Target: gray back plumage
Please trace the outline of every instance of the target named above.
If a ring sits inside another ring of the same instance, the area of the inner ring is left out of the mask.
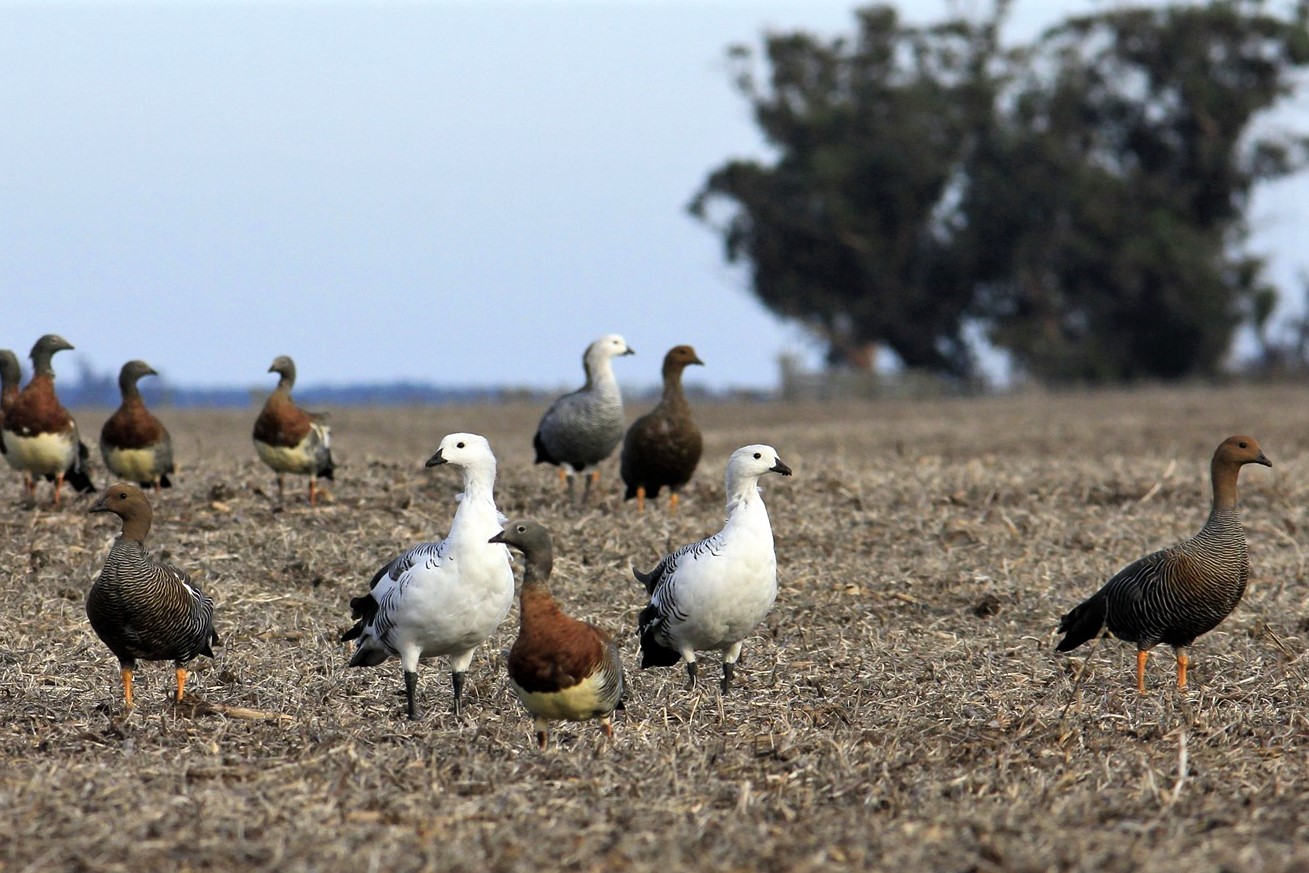
[[[100,575],[88,594],[86,610],[94,630],[124,666],[134,667],[136,660],[174,660],[179,666],[201,654],[212,656],[211,644],[219,642],[213,627],[213,601],[179,568],[150,561],[141,542],[119,536],[115,541]]]
[[[626,355],[633,353],[619,335],[608,335],[591,344],[584,355],[586,382],[582,388],[557,398],[541,418],[534,441],[537,453],[537,461],[569,466],[579,472],[604,460],[614,451],[623,437],[625,422],[621,393],[613,374],[610,362],[614,354]]]

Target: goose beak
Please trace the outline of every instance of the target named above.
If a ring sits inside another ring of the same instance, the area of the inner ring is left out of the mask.
[[[1271,468],[1273,465],[1271,461],[1267,458],[1265,454],[1261,451],[1255,461],[1257,463]]]
[[[108,496],[107,494],[102,496],[88,509],[88,513],[106,512],[110,511],[106,501]]]
[[[488,543],[503,543],[504,539],[505,531],[501,530],[491,537],[488,541]]]
[[[789,476],[793,474],[791,468],[784,463],[778,458],[775,465],[770,468],[770,471],[778,473],[784,476]]]
[[[441,449],[438,449],[435,454],[430,457],[425,463],[424,467],[431,467],[441,465],[447,463],[447,461],[444,457]]]

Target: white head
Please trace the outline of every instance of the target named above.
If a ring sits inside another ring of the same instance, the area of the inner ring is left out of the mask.
[[[634,350],[629,347],[623,337],[617,334],[610,334],[597,339],[589,345],[584,353],[583,364],[588,374],[601,365],[615,357],[635,354]]]
[[[476,469],[489,469],[494,476],[496,461],[487,439],[479,435],[467,433],[452,433],[443,438],[436,453],[424,464],[429,467],[447,464],[469,471]]]
[[[756,444],[740,448],[733,452],[727,464],[726,473],[726,486],[729,498],[742,488],[754,483],[761,476],[770,472],[775,472],[788,477],[792,474],[791,468],[782,462],[775,449],[768,445]]]

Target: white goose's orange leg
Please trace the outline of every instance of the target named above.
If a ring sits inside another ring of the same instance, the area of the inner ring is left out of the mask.
[[[1141,695],[1146,693],[1145,682],[1145,672],[1148,655],[1148,651],[1144,650],[1139,650],[1137,654],[1137,681],[1138,691]]]

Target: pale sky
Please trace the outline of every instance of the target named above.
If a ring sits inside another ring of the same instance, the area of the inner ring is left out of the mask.
[[[61,373],[73,377],[77,355],[100,372],[143,357],[175,385],[268,385],[267,366],[278,353],[296,358],[302,386],[411,379],[445,385],[576,387],[584,345],[603,333],[621,332],[639,354],[615,364],[623,384],[652,386],[667,348],[689,342],[707,363],[687,380],[711,389],[773,387],[782,351],[817,356],[802,332],[769,316],[722,258],[719,237],[686,214],[685,205],[711,170],[731,157],[764,154],[746,102],[732,89],[724,56],[729,43],[758,44],[765,29],[851,32],[853,3],[824,0],[466,0],[462,2],[0,2],[0,344],[25,356],[38,335],[57,331],[78,348],[55,359]],[[1297,182],[1261,198],[1255,211],[1256,246],[1276,254],[1273,277],[1287,284],[1308,267],[1301,242],[1309,185]],[[1023,39],[1068,13],[1105,9],[1096,0],[1017,0],[1010,37]],[[947,6],[942,0],[900,3],[910,21],[938,20]]]

